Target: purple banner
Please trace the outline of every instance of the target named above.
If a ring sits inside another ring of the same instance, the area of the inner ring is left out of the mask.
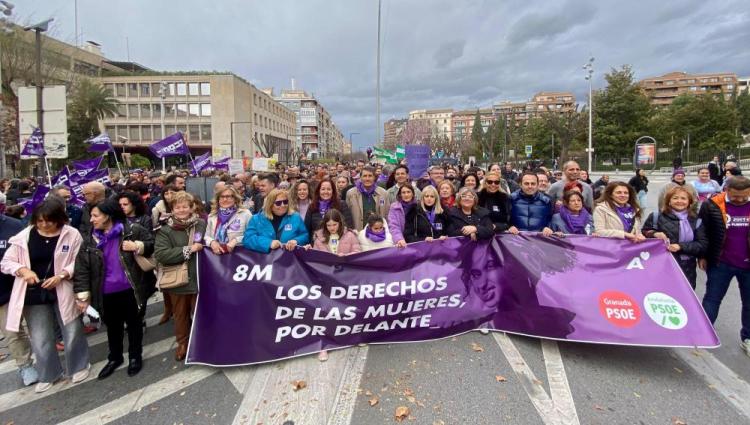
[[[24,207],[28,215],[32,214],[34,209],[44,200],[50,191],[50,187],[46,185],[39,185],[36,189],[31,198],[20,200],[18,204]]]
[[[71,175],[70,171],[66,165],[57,175],[52,178],[52,183],[53,187],[55,186],[64,184],[70,186]]]
[[[218,170],[223,170],[228,171],[229,169],[229,163],[230,157],[226,156],[226,157],[220,159],[210,164],[209,167]]]
[[[32,133],[22,151],[20,155],[27,156],[37,156],[42,157],[46,155],[44,147],[43,135],[40,128],[35,128]]]
[[[192,161],[189,162],[193,171],[194,175],[198,175],[203,169],[207,168],[210,164],[211,159],[210,152],[206,152],[206,153],[196,158]]]
[[[409,174],[412,179],[421,179],[428,169],[431,155],[430,145],[405,145],[405,151],[406,163],[409,169]]]
[[[162,158],[168,156],[181,155],[185,155],[189,154],[189,150],[185,142],[181,132],[177,132],[155,143],[149,147],[150,151],[158,158]]]
[[[102,156],[84,160],[71,161],[75,170],[78,172],[82,171],[85,172],[84,177],[89,173],[98,169],[103,161],[104,157]]]
[[[86,141],[90,145],[88,149],[89,152],[105,152],[114,151],[114,149],[110,139],[107,133],[103,133]]]
[[[530,235],[501,235],[486,243],[460,238],[411,244],[402,249],[390,248],[342,257],[319,251],[277,251],[264,255],[237,248],[233,254],[217,256],[205,250],[199,256],[199,292],[187,363],[226,366],[266,362],[364,343],[412,342],[448,337],[481,327],[544,338],[595,343],[673,347],[716,347],[720,343],[695,294],[661,240],[636,244],[616,239],[570,236],[562,239]]]

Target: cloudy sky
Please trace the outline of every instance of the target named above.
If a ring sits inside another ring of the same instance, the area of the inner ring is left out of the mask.
[[[595,1],[383,0],[382,17],[381,120],[406,116],[409,110],[427,108],[473,109],[506,100],[524,101],[538,91],[570,90],[581,104],[586,101],[587,87],[582,66],[592,54],[595,58],[594,88],[604,86],[604,73],[623,64],[632,64],[638,79],[678,70],[693,73],[727,71],[750,77],[750,12],[746,1]],[[191,0],[137,0],[123,1],[77,0],[82,39],[100,42],[108,59],[126,60],[126,36],[132,60],[156,70],[230,70],[260,87],[288,88],[294,76],[298,87],[312,93],[326,106],[346,137],[354,131],[355,149],[371,145],[376,138],[375,87],[378,0],[223,0],[211,2]],[[74,0],[37,0],[30,2],[16,1],[16,14],[21,21],[55,18],[54,37],[74,42]]]

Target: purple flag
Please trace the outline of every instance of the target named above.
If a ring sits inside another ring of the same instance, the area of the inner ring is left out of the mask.
[[[88,150],[90,152],[108,152],[114,150],[110,139],[107,133],[102,133],[85,141],[90,144]]]
[[[188,363],[227,366],[265,362],[363,343],[414,342],[446,337],[483,327],[500,331],[551,339],[593,343],[669,347],[716,347],[720,343],[695,294],[674,259],[660,240],[635,244],[619,239],[567,236],[563,239],[524,234],[500,235],[489,241],[474,242],[464,237],[431,242],[413,243],[402,249],[388,248],[341,257],[322,251],[298,249],[292,252],[277,250],[265,255],[238,248],[232,255],[217,256],[206,250],[199,254],[199,293],[187,359]]]
[[[211,163],[209,167],[219,170],[228,170],[229,168],[229,163],[230,157],[227,156],[223,158]]]
[[[44,145],[43,135],[40,128],[35,128],[32,133],[22,151],[20,155],[31,156],[37,156],[41,157],[46,156]]]
[[[89,173],[98,169],[103,161],[104,157],[103,156],[93,158],[84,160],[72,161],[73,166],[76,171],[81,171],[86,172],[82,175],[84,176]]]
[[[181,132],[177,132],[153,144],[149,148],[154,155],[158,158],[162,158],[168,156],[181,155],[185,155],[189,154],[189,150]]]
[[[50,191],[50,187],[46,185],[39,185],[35,191],[31,198],[24,199],[19,201],[18,204],[23,206],[28,214],[32,214],[34,209],[44,200]]]
[[[109,172],[107,169],[103,169],[90,172],[76,181],[78,185],[82,186],[90,182],[97,181],[105,185],[110,186],[112,181],[109,178]]]
[[[56,176],[52,178],[52,185],[55,186],[63,184],[70,186],[71,174],[67,166],[65,166]]]
[[[204,169],[210,165],[211,156],[210,158],[210,152],[206,152],[206,153],[196,158],[192,161],[190,163],[192,169],[194,174],[197,175]]]

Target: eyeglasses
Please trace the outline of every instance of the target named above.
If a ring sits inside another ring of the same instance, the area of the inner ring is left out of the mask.
[[[485,180],[485,184],[486,183],[490,185],[499,185],[500,183],[500,181],[498,180]]]
[[[289,201],[287,200],[278,200],[274,202],[275,207],[276,206],[284,206],[289,204]]]
[[[232,199],[235,197],[232,195],[222,195],[218,198],[223,199]]]
[[[463,194],[459,197],[462,199],[474,199],[474,195],[470,194]]]

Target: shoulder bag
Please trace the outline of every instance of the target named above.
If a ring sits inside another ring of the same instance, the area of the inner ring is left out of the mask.
[[[171,265],[165,265],[159,264],[157,268],[157,287],[160,289],[173,289],[188,285],[189,280],[188,261],[186,260],[179,264]],[[195,227],[194,225],[188,236],[188,243],[192,243],[194,237]]]

